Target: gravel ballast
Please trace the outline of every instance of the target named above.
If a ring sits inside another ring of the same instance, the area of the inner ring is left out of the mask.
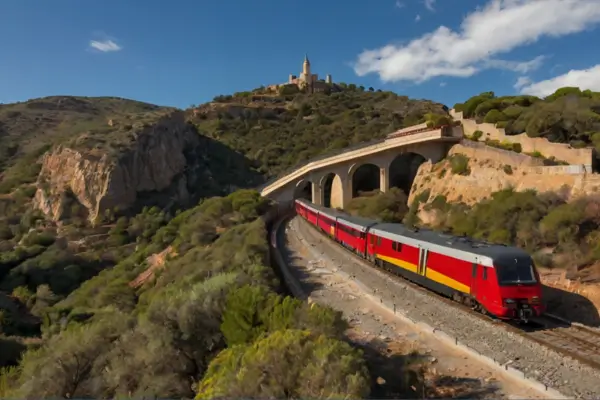
[[[399,278],[392,277],[378,270],[367,262],[360,259],[322,235],[300,218],[295,218],[288,224],[301,240],[305,240],[312,248],[315,257],[326,257],[335,262],[340,270],[351,276],[373,291],[374,296],[396,305],[397,311],[414,320],[423,322],[448,334],[482,354],[495,360],[501,364],[510,366],[523,372],[528,376],[568,396],[590,398],[600,398],[600,371],[587,366],[512,332],[506,330],[501,323],[484,320],[463,309],[449,305],[435,294],[425,292],[416,288]]]

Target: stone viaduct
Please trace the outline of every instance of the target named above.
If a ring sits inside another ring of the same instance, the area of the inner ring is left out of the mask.
[[[408,195],[419,166],[428,159],[435,163],[445,157],[450,147],[463,138],[462,126],[447,126],[429,129],[425,123],[400,130],[389,135],[383,139],[344,149],[339,154],[321,157],[309,161],[305,164],[269,182],[259,189],[262,195],[282,203],[292,201],[297,198],[306,198],[319,205],[343,209],[351,199],[363,191],[379,190],[385,193],[391,187],[401,188]]]

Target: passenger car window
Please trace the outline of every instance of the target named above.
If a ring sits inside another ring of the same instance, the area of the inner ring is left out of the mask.
[[[472,266],[472,277],[475,278],[476,278],[477,270],[477,264],[473,263]]]
[[[397,249],[397,244],[396,242],[392,242],[392,248],[395,252]]]
[[[488,270],[487,268],[483,268],[483,278],[481,279],[486,280],[487,280],[487,270]]]

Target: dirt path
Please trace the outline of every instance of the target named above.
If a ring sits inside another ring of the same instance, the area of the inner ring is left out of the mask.
[[[413,325],[405,322],[366,297],[356,285],[336,274],[336,264],[324,253],[318,260],[313,257],[314,252],[309,249],[312,245],[301,233],[293,220],[287,227],[285,232],[287,247],[283,255],[293,272],[313,301],[328,305],[343,312],[351,327],[349,336],[364,349],[373,374],[378,375],[372,396],[376,398],[389,398],[403,396],[437,398],[457,397],[487,399],[496,398],[520,398],[537,399],[546,398],[543,394],[523,386],[512,377],[502,374],[456,349],[448,347],[432,335],[420,331]],[[428,370],[425,375],[427,390],[413,384],[409,387],[404,387],[409,380],[404,371],[424,367]]]

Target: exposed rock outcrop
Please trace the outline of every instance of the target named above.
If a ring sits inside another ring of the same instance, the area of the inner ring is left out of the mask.
[[[489,197],[493,192],[509,188],[521,191],[531,189],[540,192],[558,192],[568,199],[599,192],[600,188],[600,177],[596,174],[582,172],[580,166],[541,166],[537,165],[538,160],[527,156],[481,145],[482,149],[474,149],[473,145],[467,142],[463,144],[457,144],[450,150],[448,158],[437,164],[433,164],[429,161],[420,166],[412,186],[409,198],[409,205],[418,194],[429,189],[431,201],[438,195],[444,195],[449,202],[456,202],[461,201],[467,204],[475,204]],[[467,160],[469,172],[465,174],[453,174],[451,158],[457,155],[464,156]]]
[[[154,124],[141,126],[128,134],[135,138],[130,145],[116,153],[99,149],[82,149],[59,146],[44,155],[34,204],[51,219],[58,220],[71,214],[74,200],[85,208],[89,220],[95,220],[104,210],[117,208],[124,209],[135,203],[141,192],[159,192],[174,186],[176,200],[184,200],[188,195],[185,172],[188,165],[186,152],[197,147],[200,140],[195,128],[185,122],[183,112],[175,112],[158,119]]]

